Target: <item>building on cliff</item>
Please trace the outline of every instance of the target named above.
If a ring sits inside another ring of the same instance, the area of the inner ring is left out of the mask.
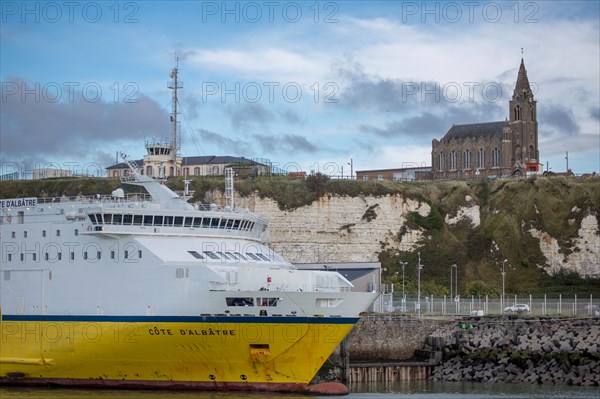
[[[522,58],[512,98],[509,102],[509,117],[504,121],[490,122],[460,125],[453,125],[441,140],[432,139],[432,166],[434,179],[461,179],[478,177],[503,176],[519,176],[524,175],[528,172],[539,172],[538,129],[536,103],[531,89],[523,59]]]
[[[243,157],[227,156],[200,156],[178,157],[176,167],[169,163],[171,155],[168,151],[170,147],[157,144],[148,144],[147,142],[146,146],[148,153],[143,159],[134,161],[136,165],[140,166],[140,173],[144,175],[158,177],[185,176],[197,176],[224,175],[225,168],[229,167],[233,168],[237,176],[256,175],[268,175],[274,172],[269,160],[261,160],[261,162]],[[124,163],[117,163],[106,168],[107,177],[116,177],[127,176],[130,172],[128,165]]]

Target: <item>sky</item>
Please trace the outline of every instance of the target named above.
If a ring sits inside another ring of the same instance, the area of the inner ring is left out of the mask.
[[[104,176],[104,168],[115,163],[118,150],[141,160],[148,140],[170,141],[171,91],[167,88],[170,70],[177,65],[183,88],[179,93],[181,156],[228,155],[269,160],[282,170],[351,175],[351,171],[431,165],[431,140],[442,138],[452,125],[506,120],[520,61],[524,60],[538,108],[540,162],[554,172],[566,171],[567,163],[575,174],[600,172],[600,1],[450,1],[258,1],[254,2],[190,1],[72,1],[41,2],[1,1],[0,6],[0,175],[17,171],[24,175],[39,167],[53,167]]]

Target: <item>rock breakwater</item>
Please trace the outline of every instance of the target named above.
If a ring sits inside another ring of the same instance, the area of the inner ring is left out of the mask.
[[[466,319],[450,325],[442,326],[427,337],[425,351],[441,352],[442,362],[434,369],[431,378],[435,380],[451,381],[512,382],[565,385],[600,386],[600,319],[562,319],[483,318],[479,319]]]

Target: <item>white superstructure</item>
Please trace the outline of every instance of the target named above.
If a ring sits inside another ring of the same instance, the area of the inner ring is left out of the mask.
[[[354,316],[368,308],[375,294],[350,296],[352,284],[337,272],[299,270],[265,245],[263,238],[267,225],[266,221],[246,210],[232,207],[219,208],[215,205],[194,207],[157,180],[134,173],[123,182],[145,188],[147,193],[126,193],[119,188],[109,196],[11,199],[0,202],[2,253],[0,292],[3,313],[19,315],[201,315]]]

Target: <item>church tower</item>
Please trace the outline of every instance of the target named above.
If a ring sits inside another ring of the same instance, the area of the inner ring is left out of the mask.
[[[536,102],[533,97],[523,59],[521,59],[521,63],[519,69],[516,83],[512,98],[509,102],[509,119],[511,150],[510,161],[510,165],[514,174],[524,174],[528,171],[539,171],[538,130]]]

